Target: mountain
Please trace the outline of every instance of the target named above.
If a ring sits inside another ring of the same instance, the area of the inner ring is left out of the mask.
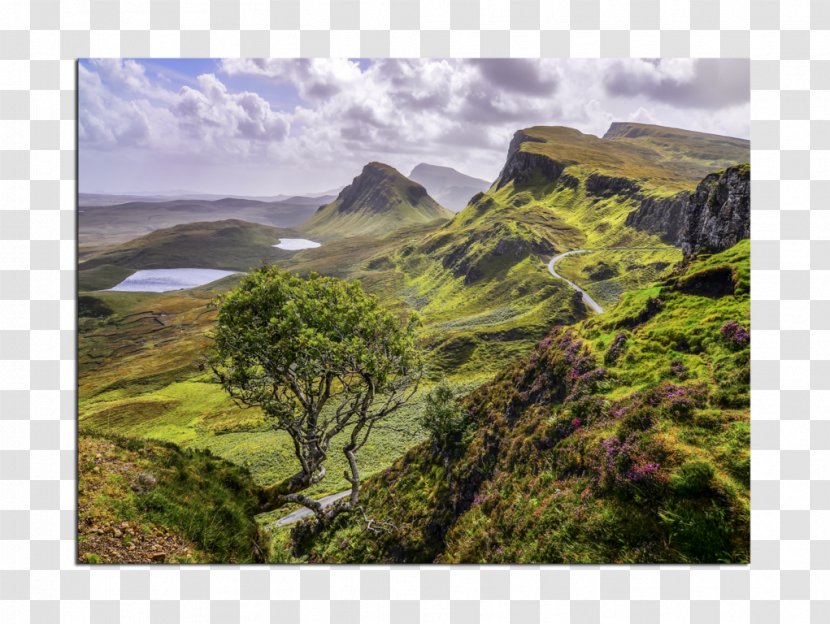
[[[562,280],[552,280],[546,265],[554,255],[575,249],[636,248],[624,254],[588,254],[563,263],[563,270],[575,265],[579,272],[570,274],[577,283],[588,281],[603,305],[613,305],[626,290],[642,287],[661,277],[681,258],[681,250],[664,242],[659,234],[625,223],[629,215],[648,202],[657,202],[682,192],[691,193],[708,173],[749,159],[748,141],[641,124],[617,124],[610,129],[610,138],[601,138],[566,127],[534,127],[517,131],[509,145],[504,166],[492,187],[475,195],[453,220],[415,244],[404,247],[392,260],[408,280],[408,300],[416,303],[421,314],[447,321],[430,336],[430,344],[449,370],[472,372],[517,355],[541,337],[552,323],[576,321],[589,313]],[[681,158],[686,144],[692,146],[688,157]]]
[[[197,200],[212,201],[225,198],[246,199],[267,202],[277,202],[287,200],[290,196],[285,195],[265,196],[250,196],[230,194],[215,194],[197,193],[185,191],[169,191],[169,192],[150,194],[124,194],[78,193],[78,203],[80,207],[117,205],[132,202],[166,202],[176,200]],[[316,197],[312,194],[299,196],[300,197]]]
[[[494,379],[460,400],[461,419],[453,436],[421,443],[385,471],[371,478],[360,488],[365,515],[388,528],[376,533],[365,531],[365,522],[358,516],[299,549],[307,560],[334,563],[630,563],[701,562],[746,563],[749,558],[749,341],[749,241],[745,239],[727,251],[680,266],[669,278],[644,290],[630,292],[609,312],[569,327],[557,326],[520,361],[506,367]]]
[[[463,174],[449,167],[421,163],[415,166],[408,177],[424,186],[432,197],[436,198],[439,203],[454,212],[458,212],[464,208],[472,196],[489,188],[490,182]]]
[[[287,198],[277,201],[261,201],[256,199],[229,197],[209,200],[199,199],[152,200],[132,201],[123,204],[86,206],[79,210],[79,241],[81,248],[125,242],[153,231],[187,223],[236,219],[276,227],[290,228],[298,225],[310,217],[321,204],[331,201],[332,197],[312,198],[302,196]]]
[[[437,203],[421,185],[405,177],[392,167],[378,162],[371,162],[364,167],[360,175],[341,191],[335,200],[328,204],[320,207],[312,217],[301,225],[300,229],[312,236],[335,238],[370,234],[377,235],[384,234],[408,225],[421,224],[443,219],[452,219],[452,213]]]

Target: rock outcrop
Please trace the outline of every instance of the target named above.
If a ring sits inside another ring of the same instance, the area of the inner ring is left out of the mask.
[[[627,226],[659,235],[664,242],[671,244],[679,244],[684,215],[689,197],[689,192],[682,192],[673,196],[662,198],[648,197],[643,200],[639,208],[628,214],[625,222]]]
[[[750,169],[748,164],[740,164],[706,176],[692,193],[683,192],[667,198],[645,198],[638,209],[630,213],[626,219],[626,225],[660,236],[665,242],[681,246],[684,256],[693,256],[701,252],[710,253],[725,250],[750,235]]]
[[[535,142],[544,143],[545,141],[518,131],[514,135],[509,146],[507,160],[496,182],[496,188],[501,188],[511,181],[516,185],[526,184],[532,180],[535,174],[541,175],[542,179],[549,182],[557,182],[566,166],[542,154],[535,153],[521,150],[521,145],[526,142]]]
[[[750,169],[748,163],[727,168],[723,171],[706,176],[690,197],[685,211],[680,243],[685,256],[692,256],[702,252],[716,252],[729,248],[741,240],[750,236]]]
[[[589,176],[585,182],[586,191],[591,195],[607,197],[614,195],[635,196],[640,190],[640,185],[636,182],[627,178],[610,176],[594,173]]]

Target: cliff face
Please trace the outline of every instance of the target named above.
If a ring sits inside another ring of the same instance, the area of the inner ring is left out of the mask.
[[[637,194],[640,189],[640,185],[636,182],[627,178],[621,177],[608,176],[595,173],[589,176],[585,182],[586,191],[591,195],[607,197],[614,195],[633,196]]]
[[[680,243],[685,256],[690,256],[702,252],[714,252],[727,249],[741,240],[750,236],[750,172],[749,165],[738,165],[708,176],[701,182],[689,199],[685,213]]]
[[[680,245],[686,257],[703,252],[711,253],[725,250],[750,235],[749,213],[750,207],[750,170],[748,164],[741,164],[706,176],[691,194],[685,192],[666,198],[645,198],[639,208],[628,215],[626,225],[661,236],[665,242]]]
[[[689,196],[686,191],[674,196],[665,198],[648,197],[644,199],[638,209],[630,213],[626,219],[625,224],[631,227],[658,235],[668,244],[678,244],[683,223],[684,215]]]
[[[501,188],[512,180],[517,185],[526,184],[532,180],[534,173],[538,172],[547,181],[554,182],[560,177],[566,166],[544,155],[529,152],[521,151],[521,144],[525,142],[545,142],[542,140],[518,131],[514,136],[509,146],[507,160],[496,182],[496,189]]]

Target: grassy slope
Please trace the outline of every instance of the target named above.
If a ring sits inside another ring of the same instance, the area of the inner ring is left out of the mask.
[[[638,181],[643,195],[665,195],[693,188],[708,171],[747,156],[747,142],[685,131],[627,124],[628,129],[639,129],[638,136],[603,140],[568,128],[538,127],[521,131],[534,140],[520,144],[520,149],[543,155],[566,165],[565,173],[578,184],[551,183],[532,171],[529,180],[519,184],[512,180],[477,197],[449,223],[411,248],[406,248],[391,258],[406,276],[406,301],[434,321],[431,345],[444,356],[446,367],[455,370],[494,370],[524,352],[555,323],[568,323],[586,316],[584,308],[565,285],[550,278],[545,265],[550,256],[573,248],[666,246],[656,237],[625,226],[626,215],[639,206],[640,199],[623,194],[597,195],[586,191],[586,179],[596,173]],[[625,290],[641,286],[663,275],[663,264],[673,265],[680,257],[677,251],[669,247],[662,251],[630,251],[618,260],[608,256],[618,275],[602,284],[575,274],[572,281],[582,284],[603,303],[614,303]],[[686,144],[694,146],[692,157],[680,158]],[[583,262],[578,255],[566,263]]]
[[[181,451],[173,445],[116,437],[93,436],[81,434],[79,438],[78,531],[78,559],[80,563],[253,563],[258,557],[256,550],[257,527],[252,518],[259,506],[258,492],[246,470],[202,452]]]
[[[669,273],[682,256],[679,249],[671,247],[666,249],[644,250],[602,250],[567,256],[558,262],[556,269],[559,274],[584,288],[592,297],[606,307],[618,302],[623,293],[641,288],[660,279]]]
[[[508,369],[464,400],[472,430],[447,468],[425,443],[363,486],[368,516],[396,526],[378,537],[367,533],[361,520],[347,522],[309,548],[309,560],[339,562],[437,561],[454,562],[744,562],[748,560],[749,476],[748,346],[732,346],[719,332],[724,323],[732,320],[748,327],[749,306],[748,240],[725,252],[696,261],[659,286],[626,294],[612,312],[574,325],[572,332],[557,327],[523,363]],[[726,274],[735,292],[715,300],[699,294],[700,287]],[[628,337],[624,348],[611,347],[619,333]]]
[[[237,284],[238,277],[232,276],[202,288],[166,293],[82,292],[85,316],[80,319],[79,354],[79,414],[81,431],[95,431],[173,442],[186,448],[205,448],[230,461],[249,467],[257,484],[266,485],[285,478],[297,471],[288,436],[271,430],[258,410],[244,410],[231,403],[220,387],[210,382],[210,375],[199,368],[215,313],[208,304],[215,296]],[[367,289],[384,297],[384,302],[392,308],[403,309],[406,304],[394,295],[404,279],[394,268],[379,260],[431,230],[429,224],[404,231],[400,230],[384,238],[355,237],[328,243],[320,248],[295,253],[282,263],[301,273],[320,269],[344,277],[358,277]],[[380,429],[361,453],[361,465],[368,476],[385,467],[424,436],[415,419],[423,393],[409,406],[397,414],[386,429]],[[345,464],[336,453],[327,478],[313,489],[315,495],[343,490],[348,485],[341,477]],[[467,391],[485,379],[479,371],[452,382]]]

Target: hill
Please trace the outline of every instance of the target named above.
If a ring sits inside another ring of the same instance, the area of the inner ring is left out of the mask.
[[[89,249],[128,241],[156,230],[197,222],[237,219],[268,226],[290,228],[296,226],[310,217],[319,206],[331,200],[331,195],[318,198],[294,197],[276,201],[263,201],[252,199],[229,197],[212,200],[192,199],[159,200],[155,198],[112,205],[101,205],[85,206],[79,210],[79,244],[82,253]]]
[[[381,163],[373,162],[366,165],[358,176],[342,190],[334,201],[318,209],[313,216],[298,228],[311,235],[326,238],[339,238],[358,235],[383,235],[403,227],[450,219],[453,214],[438,204],[421,185],[405,177],[392,167]]]
[[[450,167],[437,166],[420,162],[410,173],[409,178],[425,187],[430,195],[436,199],[440,204],[453,212],[458,212],[463,209],[474,195],[487,189],[491,185],[487,181],[463,174]]]
[[[465,429],[454,444],[422,442],[385,472],[370,479],[362,488],[366,515],[385,531],[367,532],[362,518],[344,519],[338,529],[297,547],[308,561],[383,563],[441,562],[446,563],[621,563],[702,562],[745,563],[749,557],[749,343],[749,242],[745,240],[725,252],[692,261],[652,288],[627,293],[612,311],[569,327],[557,326],[522,360],[462,400]]]
[[[119,282],[133,271],[143,269],[201,268],[245,271],[262,262],[272,262],[290,257],[294,253],[272,247],[283,237],[296,235],[293,231],[232,219],[230,220],[190,223],[159,230],[96,254],[88,254],[78,265],[80,290],[97,290],[111,287]]]
[[[78,440],[78,562],[82,564],[155,563],[252,563],[260,559],[257,526],[253,518],[259,507],[259,493],[246,470],[202,451],[184,451],[171,444],[109,436],[81,434]]]

